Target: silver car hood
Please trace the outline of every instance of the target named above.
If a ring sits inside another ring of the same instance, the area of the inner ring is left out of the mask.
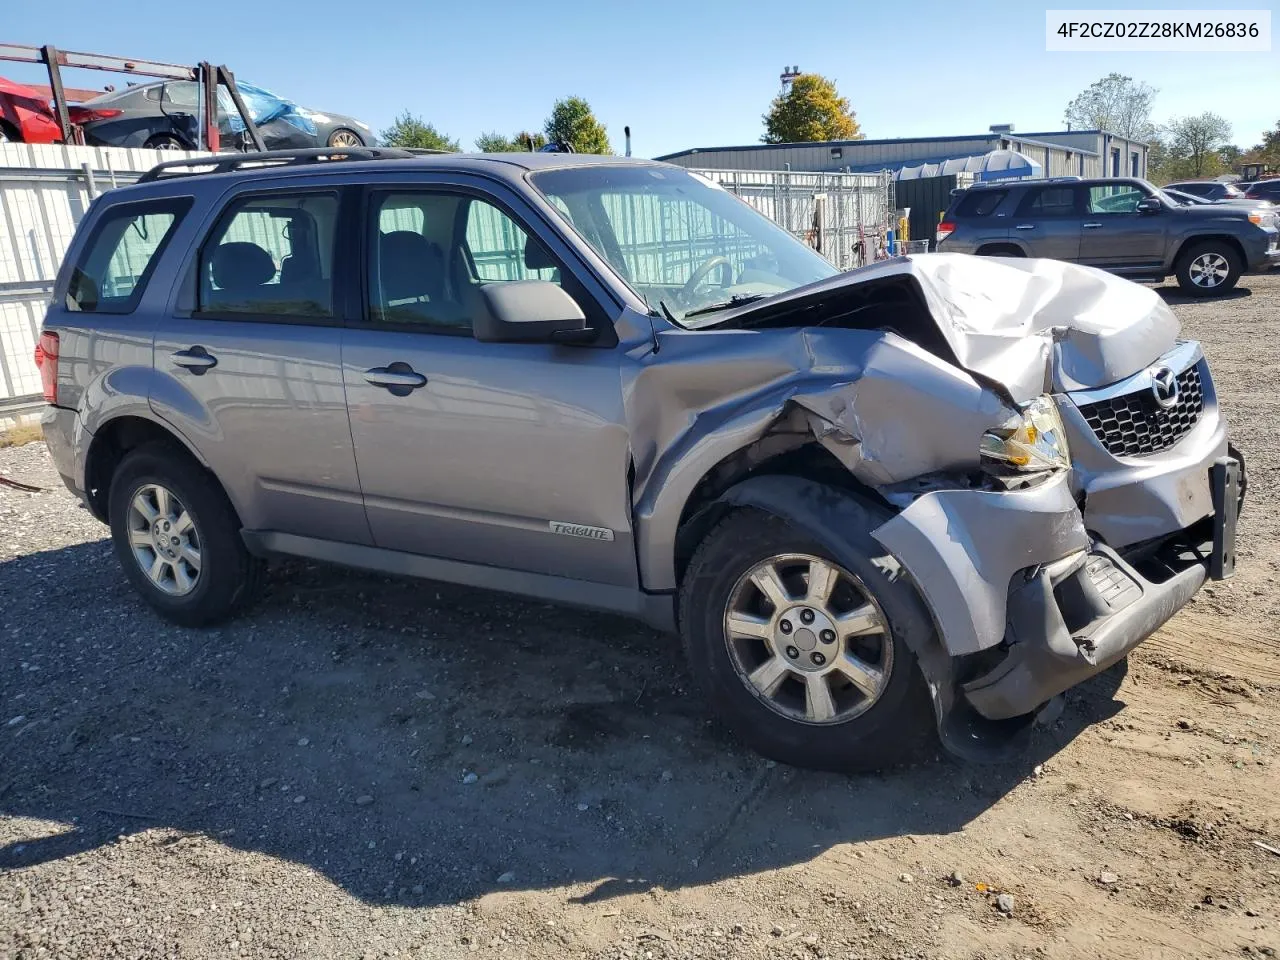
[[[793,300],[797,307],[848,286],[896,276],[914,279],[938,328],[962,368],[1006,389],[1020,403],[1048,390],[1067,391],[1103,386],[1137,373],[1174,347],[1180,326],[1169,306],[1151,289],[1090,267],[1043,259],[993,258],[940,253],[896,258],[869,265],[762,301],[716,315],[716,324],[751,326],[751,314],[766,307],[774,317]]]

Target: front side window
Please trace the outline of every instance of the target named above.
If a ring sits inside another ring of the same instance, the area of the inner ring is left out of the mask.
[[[178,223],[192,203],[189,197],[122,205],[104,213],[73,269],[66,297],[66,309],[79,312],[128,313],[134,310],[158,259]]]
[[[236,201],[221,219],[201,251],[199,312],[218,315],[274,316],[319,319],[333,318],[333,262],[339,199],[334,192],[250,196]]]
[[[683,171],[657,167],[604,165],[571,167],[537,173],[530,177],[534,185],[564,216],[568,224],[654,309],[662,307],[679,321],[695,312],[740,298],[769,296],[837,274],[832,264],[720,186]],[[712,314],[696,325],[715,320]]]
[[[1089,187],[1089,213],[1098,215],[1129,214],[1136,212],[1137,204],[1148,195],[1131,184],[1122,184],[1097,185]]]
[[[562,270],[542,244],[498,206],[461,192],[407,191],[376,195],[370,220],[369,257],[370,317],[374,322],[401,325],[432,332],[470,335],[473,318],[486,307],[482,290],[486,284],[535,279],[562,284]],[[583,302],[575,287],[570,293]]]

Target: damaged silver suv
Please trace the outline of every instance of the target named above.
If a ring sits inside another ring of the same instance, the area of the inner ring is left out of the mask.
[[[678,168],[650,162],[560,154],[412,156],[353,149],[178,160],[94,201],[68,251],[39,344],[48,446],[66,483],[110,529],[124,573],[152,606],[178,624],[205,625],[238,613],[253,599],[267,557],[285,554],[620,612],[681,633],[692,673],[727,724],[757,750],[785,762],[839,770],[880,765],[907,757],[922,719],[965,756],[1007,741],[1060,693],[1121,659],[1189,600],[1207,579],[1230,575],[1244,466],[1228,440],[1205,359],[1155,292],[1093,269],[1048,261],[926,254],[843,273],[721,188]]]

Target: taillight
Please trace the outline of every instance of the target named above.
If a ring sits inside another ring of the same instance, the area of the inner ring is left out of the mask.
[[[948,221],[941,221],[938,225],[936,233],[936,238],[937,242],[941,242],[951,235],[955,229],[955,223]]]
[[[44,399],[47,403],[56,404],[58,399],[57,392],[58,366],[60,343],[58,333],[45,331],[41,333],[35,351],[35,362],[40,372]]]
[[[68,115],[71,122],[77,124],[83,124],[101,120],[112,119],[119,116],[124,112],[120,109],[103,109],[84,107],[68,107]]]

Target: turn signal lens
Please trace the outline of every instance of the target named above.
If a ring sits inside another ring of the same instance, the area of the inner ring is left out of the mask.
[[[1020,415],[1012,418],[1000,427],[984,433],[980,445],[980,457],[985,464],[1023,472],[1033,472],[1070,468],[1070,455],[1061,418],[1053,399],[1048,395],[1035,398],[1023,408]]]

